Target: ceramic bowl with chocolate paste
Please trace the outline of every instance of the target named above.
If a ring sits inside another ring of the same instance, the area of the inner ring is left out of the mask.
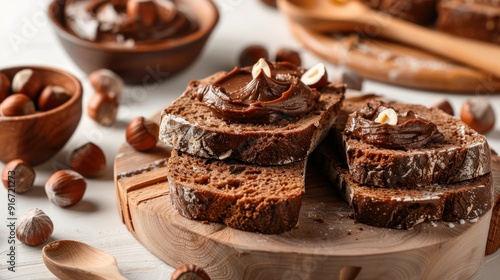
[[[218,21],[219,17],[218,11],[214,3],[208,0],[55,0],[49,5],[49,14],[58,38],[69,55],[80,68],[87,73],[102,68],[110,69],[123,78],[127,84],[147,84],[159,82],[183,70],[193,63],[201,52]]]

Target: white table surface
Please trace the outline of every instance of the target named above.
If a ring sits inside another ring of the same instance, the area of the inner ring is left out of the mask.
[[[321,60],[301,48],[300,44],[294,40],[286,25],[284,18],[275,10],[263,5],[258,0],[217,0],[221,15],[219,23],[200,58],[187,70],[171,79],[146,89],[141,86],[127,87],[122,100],[117,123],[109,128],[101,127],[84,115],[76,132],[65,147],[54,157],[46,163],[35,168],[37,175],[34,189],[16,196],[16,211],[18,219],[31,208],[38,207],[51,217],[56,227],[50,240],[65,239],[74,239],[88,243],[116,256],[120,270],[128,279],[169,279],[174,269],[157,258],[141,245],[127,230],[120,220],[116,205],[113,178],[113,161],[118,148],[125,141],[125,129],[128,122],[136,116],[150,116],[159,111],[182,93],[189,80],[203,77],[222,69],[230,70],[237,62],[237,56],[242,48],[251,43],[261,43],[268,47],[272,58],[279,47],[291,47],[301,51],[304,67],[310,67]],[[45,65],[58,67],[69,71],[81,79],[84,87],[84,105],[93,92],[86,79],[86,75],[77,67],[63,50],[56,37],[46,15],[49,0],[0,0],[0,68],[21,65]],[[45,182],[53,172],[67,165],[66,157],[71,150],[91,140],[102,147],[108,159],[106,174],[100,178],[87,180],[88,188],[82,201],[73,207],[62,209],[50,203],[46,198],[43,187]],[[0,279],[56,279],[43,264],[41,253],[42,246],[30,247],[17,242],[16,272],[7,271],[7,240],[8,234],[6,226],[0,226]],[[448,94],[407,89],[371,81],[364,81],[364,91],[379,93],[405,102],[429,105],[444,97],[449,99],[457,112],[464,100],[471,95]],[[496,279],[500,273],[500,252],[485,258],[485,263],[472,279]],[[7,222],[7,191],[1,186],[0,191],[0,220]],[[492,148],[500,152],[500,120],[495,130],[487,135]],[[500,116],[500,95],[488,95],[498,116]],[[328,64],[329,71],[335,71],[335,66]]]

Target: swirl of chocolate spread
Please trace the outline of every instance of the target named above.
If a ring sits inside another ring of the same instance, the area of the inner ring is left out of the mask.
[[[397,113],[397,123],[393,125],[386,123],[380,123],[375,121],[381,112],[387,109],[393,109],[389,105],[379,101],[369,103],[363,108],[359,112],[355,112],[349,115],[344,133],[364,141],[375,146],[384,148],[397,149],[420,148],[429,143],[441,143],[444,139],[444,135],[438,131],[437,126],[427,119],[411,111],[401,113]]]
[[[67,1],[64,12],[67,30],[84,40],[112,45],[123,45],[128,47],[132,47],[138,44],[150,44],[173,38],[177,38],[185,36],[196,31],[199,27],[196,21],[190,18],[187,13],[183,11],[170,0],[151,0],[147,1],[125,0],[76,0],[72,1]]]
[[[250,67],[240,68],[235,68],[230,72],[220,78],[212,84],[199,89],[197,99],[202,102],[211,109],[214,114],[222,119],[230,121],[256,123],[269,123],[291,117],[302,115],[310,111],[316,104],[319,98],[320,94],[315,88],[311,88],[300,81],[300,77],[304,73],[304,69],[289,63],[283,62],[273,64],[276,73],[273,77],[269,77],[261,70],[254,79]]]

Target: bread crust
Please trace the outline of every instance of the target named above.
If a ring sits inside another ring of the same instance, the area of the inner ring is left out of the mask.
[[[160,126],[160,140],[167,145],[184,152],[201,157],[221,159],[232,158],[251,163],[262,165],[280,165],[305,160],[321,140],[324,139],[335,119],[342,100],[345,87],[340,84],[328,89],[332,92],[321,94],[318,106],[311,112],[303,116],[283,120],[267,124],[253,124],[228,122],[213,116],[209,108],[197,101],[196,96],[199,87],[212,83],[226,72],[219,72],[200,81],[192,81],[184,93],[162,112]]]
[[[398,111],[403,112],[411,110],[430,120],[436,124],[439,131],[445,135],[444,143],[431,144],[419,149],[398,150],[381,148],[365,143],[361,140],[343,135],[343,139],[349,172],[353,180],[359,184],[389,188],[409,187],[414,188],[436,184],[446,184],[468,180],[491,173],[491,156],[486,137],[477,133],[462,122],[436,108],[427,108],[423,106],[394,103],[390,105]]]
[[[191,219],[220,223],[240,230],[270,234],[278,234],[292,229],[297,223],[305,186],[304,177],[306,162],[302,161],[282,166],[260,166],[242,163],[232,160],[218,160],[201,158],[174,150],[168,161],[168,179],[172,204],[182,216]]]
[[[493,195],[492,172],[474,179],[453,184],[435,185],[424,186],[417,189],[406,188],[392,189],[361,185],[355,182],[347,168],[329,146],[324,142],[319,146],[314,155],[317,162],[321,164],[331,182],[353,209],[356,221],[369,225],[380,227],[403,229],[409,229],[420,223],[428,221],[463,222],[460,220],[472,219],[476,218],[487,212],[492,206]]]

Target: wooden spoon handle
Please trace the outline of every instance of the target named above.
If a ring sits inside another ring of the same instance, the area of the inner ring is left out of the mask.
[[[383,16],[376,12],[370,12],[370,16],[365,18],[366,24],[380,31],[380,36],[410,45],[430,52],[462,63],[483,70],[496,76],[500,77],[500,47],[495,45],[464,38],[456,37],[400,20],[392,17],[387,20]]]

